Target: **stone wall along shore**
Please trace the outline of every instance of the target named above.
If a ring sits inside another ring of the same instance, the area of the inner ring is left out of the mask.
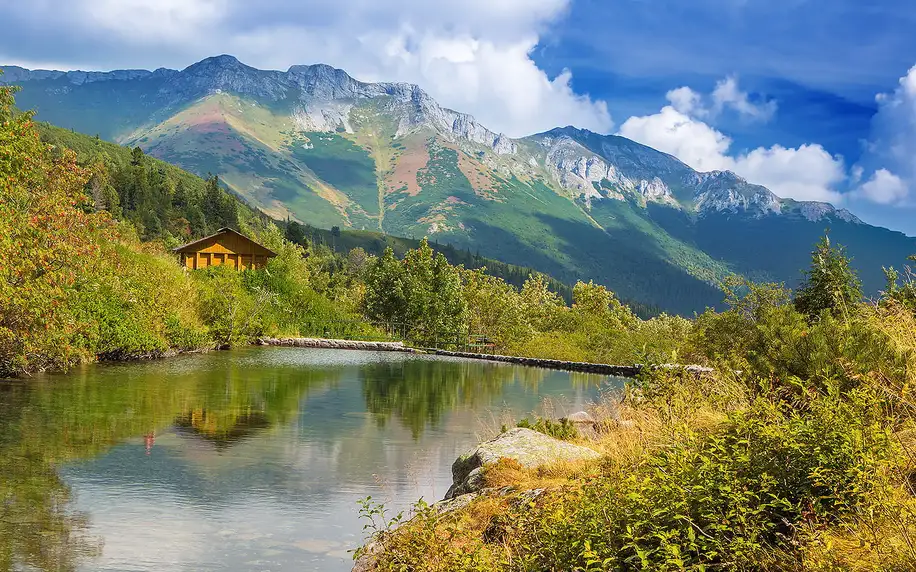
[[[309,348],[336,349],[378,351],[387,351],[411,353],[416,353],[415,349],[406,346],[401,342],[385,342],[342,340],[315,338],[261,338],[258,345]]]
[[[441,350],[434,350],[434,354],[444,356],[487,360],[542,368],[625,377],[636,377],[644,368],[660,369],[683,370],[697,374],[713,372],[711,368],[693,365],[678,365],[674,364],[652,365],[648,366],[639,364],[633,365],[615,365],[578,362],[510,356],[457,352]]]

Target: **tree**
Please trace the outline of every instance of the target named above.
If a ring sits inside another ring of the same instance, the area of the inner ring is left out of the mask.
[[[131,156],[131,165],[136,167],[137,166],[141,166],[143,163],[144,154],[142,150],[138,145],[132,149]]]
[[[305,232],[303,227],[298,221],[288,221],[285,230],[285,236],[287,240],[295,244],[301,245],[305,238]]]
[[[404,289],[404,268],[394,255],[393,251],[390,247],[385,249],[383,255],[373,261],[368,270],[366,281],[367,292],[364,301],[364,312],[370,320],[389,322],[399,321],[408,306],[408,302]]]
[[[916,312],[916,273],[911,266],[905,265],[902,274],[893,267],[888,268],[884,268],[887,285],[882,297],[883,302],[891,301],[902,305]],[[911,261],[916,262],[916,254],[907,258]]]
[[[346,273],[350,276],[359,279],[364,277],[367,270],[370,258],[367,252],[361,247],[357,247],[349,251],[347,256],[344,268]]]
[[[463,296],[460,270],[450,265],[441,253],[435,253],[425,238],[416,249],[407,252],[403,260],[398,261],[390,247],[386,249],[382,256],[372,262],[366,274],[366,294],[363,302],[365,314],[369,319],[404,324],[409,331],[408,335],[421,343],[434,343],[445,340],[456,340],[466,332],[467,304]]]
[[[853,269],[843,247],[830,245],[829,235],[825,235],[817,244],[812,254],[811,268],[805,272],[805,279],[794,299],[796,310],[808,316],[809,320],[816,320],[825,310],[836,316],[845,315],[862,296],[862,288],[861,283]]]
[[[83,272],[98,262],[99,238],[109,225],[107,214],[93,214],[90,199],[82,192],[91,174],[77,165],[73,152],[66,152],[58,159],[52,158],[49,148],[41,142],[30,114],[13,114],[13,88],[0,86],[0,377],[17,372],[64,366],[73,360],[81,358],[80,350],[71,345],[71,339],[79,334],[80,324],[68,310],[65,303],[77,289]]]

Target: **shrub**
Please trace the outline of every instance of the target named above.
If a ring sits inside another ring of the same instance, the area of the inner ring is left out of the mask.
[[[837,395],[824,396],[811,403],[809,411],[799,412],[778,401],[758,400],[745,412],[733,414],[722,432],[709,435],[688,433],[677,444],[653,454],[636,467],[610,467],[605,474],[577,490],[561,493],[539,506],[512,516],[520,535],[514,542],[520,564],[512,569],[536,570],[555,569],[633,569],[676,570],[698,567],[734,569],[758,569],[795,567],[800,559],[798,548],[809,525],[827,525],[855,512],[868,496],[880,466],[893,451],[874,394],[864,391],[845,401]]]
[[[572,440],[579,437],[578,429],[572,423],[565,419],[558,421],[538,417],[533,424],[526,418],[522,419],[517,423],[516,427],[529,429],[540,432],[555,438],[563,440]]]

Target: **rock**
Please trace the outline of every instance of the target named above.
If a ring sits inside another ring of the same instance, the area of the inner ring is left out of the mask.
[[[436,510],[438,514],[445,514],[465,508],[467,506],[474,500],[480,496],[481,492],[474,492],[460,495],[453,498],[447,498],[433,504],[432,507]]]
[[[367,543],[360,556],[356,560],[351,572],[370,572],[376,569],[379,555],[384,551],[384,544],[378,540]]]
[[[479,491],[482,484],[482,468],[497,462],[502,458],[513,459],[526,468],[532,468],[558,461],[573,461],[599,459],[601,454],[591,449],[559,440],[539,432],[523,428],[514,428],[480,445],[472,451],[458,458],[452,466],[453,483],[445,498],[451,499],[464,494]]]

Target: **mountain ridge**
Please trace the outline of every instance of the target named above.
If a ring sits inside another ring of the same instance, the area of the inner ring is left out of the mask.
[[[30,70],[16,66],[2,67],[14,71],[6,80],[10,83],[66,77],[74,85],[102,81],[121,81],[159,76],[169,80],[181,77],[202,78],[205,83],[190,96],[202,97],[224,90],[279,100],[287,96],[287,91],[294,86],[283,82],[283,78],[292,78],[304,94],[318,100],[375,97],[384,94],[411,100],[432,115],[442,115],[441,128],[473,142],[488,145],[501,154],[516,153],[518,141],[558,137],[622,140],[666,157],[695,174],[698,185],[722,177],[757,189],[754,197],[729,195],[712,197],[705,196],[697,202],[701,205],[711,204],[717,210],[779,212],[784,202],[811,206],[801,211],[810,220],[819,220],[832,215],[848,222],[861,223],[860,219],[847,210],[822,201],[797,201],[780,197],[762,185],[756,185],[728,170],[703,172],[694,170],[673,156],[618,135],[602,134],[570,125],[519,138],[513,138],[486,128],[472,116],[441,106],[418,85],[404,82],[363,82],[352,77],[344,70],[323,63],[290,66],[286,72],[275,70],[261,70],[245,64],[232,55],[224,54],[203,59],[180,70],[162,68],[152,71],[137,69],[113,70],[108,72],[88,71]],[[329,117],[322,113],[322,120],[307,116],[301,117],[300,124],[304,129],[330,130]],[[239,80],[239,72],[260,76],[262,81],[271,80],[271,84],[252,89]],[[576,174],[592,183],[594,165],[586,164],[575,168]],[[648,198],[665,197],[665,192],[650,184],[643,186]],[[343,117],[336,117],[337,121],[351,131]],[[227,74],[229,70],[236,71],[234,75]],[[760,209],[748,209],[756,204]],[[580,187],[588,195],[591,191]]]
[[[849,211],[824,203],[787,200],[728,171],[698,172],[671,155],[616,135],[604,135],[569,126],[515,139],[488,129],[470,115],[442,107],[418,85],[400,82],[364,83],[329,65],[291,66],[287,71],[259,70],[226,55],[207,58],[182,70],[79,72],[13,70],[0,80],[24,86],[19,101],[38,110],[39,119],[134,146],[198,174],[217,173],[231,189],[275,218],[292,218],[321,227],[342,226],[416,238],[426,236],[512,263],[533,267],[567,281],[595,279],[625,296],[683,313],[717,303],[716,282],[734,271],[760,279],[786,281],[797,275],[815,239],[828,227],[859,256],[897,265],[916,250],[916,239],[863,223]],[[759,249],[788,237],[780,257],[762,254]],[[863,277],[870,291],[880,288],[883,278],[875,272]]]

